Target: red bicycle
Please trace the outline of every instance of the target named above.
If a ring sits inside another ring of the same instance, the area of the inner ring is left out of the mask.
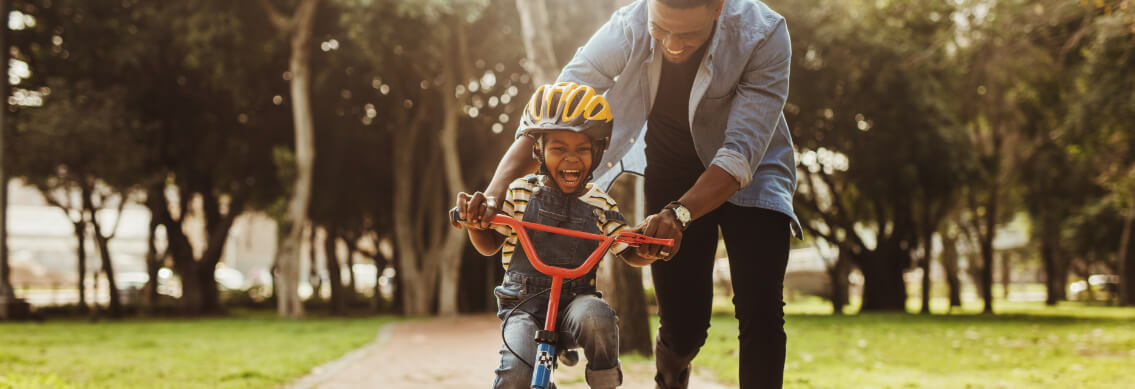
[[[671,247],[674,239],[660,239],[629,232],[622,232],[613,236],[606,236],[523,221],[509,216],[497,214],[489,222],[498,225],[508,225],[517,233],[518,239],[532,266],[540,272],[552,278],[551,288],[531,296],[533,298],[545,292],[550,292],[546,318],[543,331],[538,331],[535,338],[538,346],[531,385],[532,389],[549,389],[555,365],[556,323],[560,295],[563,281],[580,277],[588,273],[599,261],[614,243],[625,243],[633,247],[649,244],[656,244]],[[583,264],[573,269],[563,268],[545,264],[539,259],[528,235],[527,229],[537,230],[579,238],[600,241],[599,245]],[[455,208],[450,211],[450,219],[456,222],[463,222]]]

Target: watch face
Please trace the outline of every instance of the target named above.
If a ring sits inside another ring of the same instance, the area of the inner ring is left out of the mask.
[[[679,220],[684,224],[688,224],[691,218],[689,212],[687,208],[683,206],[679,206],[674,209],[677,216]]]

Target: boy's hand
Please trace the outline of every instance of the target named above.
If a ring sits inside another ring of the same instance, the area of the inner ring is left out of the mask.
[[[456,202],[456,208],[461,219],[466,220],[462,224],[474,230],[483,230],[489,228],[491,220],[498,210],[497,203],[495,197],[486,195],[478,190],[471,195],[463,192],[459,193]],[[453,223],[453,227],[457,227],[457,223]]]

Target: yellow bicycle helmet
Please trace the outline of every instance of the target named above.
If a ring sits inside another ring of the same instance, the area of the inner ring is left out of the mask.
[[[591,170],[586,177],[589,182],[592,173],[599,164],[608,145],[613,126],[613,117],[610,106],[606,99],[589,86],[566,82],[541,86],[535,91],[526,106],[520,122],[520,135],[539,137],[543,132],[554,131],[571,131],[588,135],[595,144]],[[538,156],[541,172],[545,174],[543,156]]]

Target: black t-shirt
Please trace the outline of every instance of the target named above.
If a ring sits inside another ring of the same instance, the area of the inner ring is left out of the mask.
[[[689,123],[689,102],[692,86],[703,56],[709,45],[708,41],[686,61],[680,64],[671,63],[659,54],[658,58],[663,61],[658,88],[652,110],[648,118],[645,151],[647,162],[647,176],[653,178],[655,172],[664,173],[667,181],[677,184],[692,185],[705,169],[695,150]]]

